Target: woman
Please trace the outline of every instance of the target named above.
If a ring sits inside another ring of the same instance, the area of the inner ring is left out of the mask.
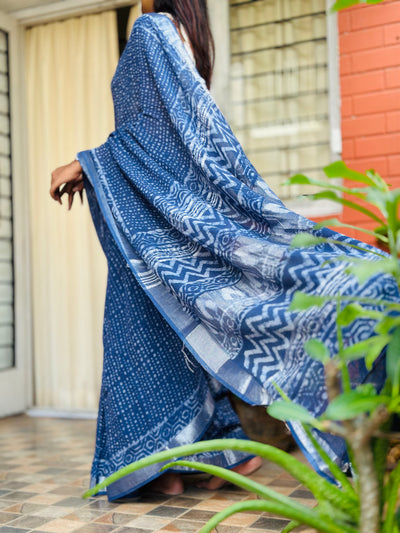
[[[117,128],[101,147],[78,154],[78,160],[53,172],[51,196],[61,203],[62,194],[68,194],[70,207],[75,193],[86,190],[94,222],[109,265],[104,328],[104,365],[92,485],[129,462],[165,448],[206,438],[242,436],[240,425],[227,399],[225,385],[250,404],[265,405],[277,397],[276,383],[293,399],[317,415],[324,411],[327,401],[322,364],[307,357],[303,343],[316,336],[336,353],[335,307],[329,304],[297,315],[288,309],[296,289],[313,294],[385,295],[397,301],[399,296],[394,280],[388,276],[360,285],[346,274],[344,262],[332,260],[346,249],[342,246],[322,245],[312,249],[292,250],[289,243],[299,230],[336,238],[338,242],[351,243],[351,238],[325,230],[314,230],[314,223],[288,210],[257,174],[207,90],[211,79],[212,49],[205,0],[158,0],[141,2],[145,15],[137,20],[112,82]],[[232,452],[203,454],[196,459],[249,473],[259,465],[259,459]],[[106,491],[110,500],[126,495],[159,476],[158,468],[149,467],[111,485]],[[380,386],[384,379],[382,360],[369,372],[362,361],[351,364],[350,372],[353,385],[370,380]],[[334,460],[346,469],[345,447],[340,439],[319,434],[319,440]],[[160,478],[154,488],[170,494],[182,492],[182,480],[176,471]],[[301,426],[289,425],[315,468],[325,472]],[[371,335],[371,331],[356,321],[343,331],[345,343],[357,342]],[[215,489],[220,484],[213,478],[204,486]],[[365,251],[353,249],[352,256],[365,257]]]
[[[216,383],[207,383],[210,379],[190,358],[183,350],[182,342],[157,311],[130,272],[126,271],[126,262],[117,250],[92,197],[91,207],[101,242],[108,259],[109,269],[104,330],[105,361],[98,424],[96,452],[92,472],[92,485],[122,466],[149,453],[180,442],[190,442],[201,438],[236,437],[245,438],[236,415],[231,407],[225,390]],[[188,52],[209,86],[211,80],[213,56],[213,44],[205,1],[173,2],[142,0],[142,12],[164,11],[172,20]],[[78,160],[55,170],[52,176],[51,196],[61,203],[62,194],[68,194],[70,209],[76,192],[82,193],[84,186],[82,166]],[[244,474],[250,473],[260,466],[260,458],[249,459],[243,454],[229,453],[200,458],[224,466],[231,467]],[[107,493],[111,500],[132,492],[158,475],[159,467],[146,472],[127,483],[114,485]],[[154,490],[168,494],[180,494],[183,490],[181,475],[169,472],[151,485]],[[129,44],[113,81],[114,100],[121,96],[119,83],[125,95],[127,90],[126,69],[133,65]],[[121,372],[126,377],[129,368],[131,373],[124,382],[126,394],[141,396],[130,415],[122,418],[124,398],[110,400],[111,395],[116,396],[116,389],[121,380]],[[131,299],[131,307],[122,314],[113,315],[116,306],[120,307],[120,289],[123,285],[127,290],[121,291]],[[222,480],[215,478],[201,485],[205,488],[214,489],[222,485]],[[137,102],[133,102],[121,112],[136,114]],[[146,358],[150,352],[157,360],[158,369],[154,369]],[[119,109],[116,103],[116,126],[125,121],[118,116]],[[155,334],[159,339],[155,346],[152,338]],[[165,19],[164,24],[171,27],[171,22]],[[141,322],[140,332],[134,327]],[[154,379],[157,372],[160,379]],[[140,310],[140,318],[135,314]]]

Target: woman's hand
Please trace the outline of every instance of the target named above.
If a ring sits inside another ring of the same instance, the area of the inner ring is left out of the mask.
[[[60,167],[52,172],[50,194],[52,198],[62,204],[61,198],[64,194],[68,194],[68,209],[71,209],[73,202],[74,194],[78,191],[83,204],[83,174],[82,167],[77,159],[69,164]]]

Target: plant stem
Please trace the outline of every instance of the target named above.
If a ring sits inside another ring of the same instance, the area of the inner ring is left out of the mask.
[[[370,441],[365,442],[363,438],[353,440],[353,450],[359,477],[360,503],[360,533],[379,533],[380,515],[379,503],[380,501],[379,486],[374,464],[374,460],[372,451]]]
[[[351,447],[359,479],[360,523],[360,533],[380,533],[380,506],[381,498],[379,482],[372,447],[372,436],[377,429],[389,418],[389,412],[385,406],[379,406],[368,418],[362,417],[349,422],[354,427],[354,431],[350,432],[347,438],[349,446]]]
[[[349,372],[347,366],[346,361],[342,359],[341,371],[343,391],[347,392],[351,391],[351,382]],[[340,358],[343,351],[344,347],[343,338],[343,334],[341,326],[337,322],[337,330],[338,350],[338,354]],[[338,317],[341,310],[341,294],[337,298],[336,311]]]

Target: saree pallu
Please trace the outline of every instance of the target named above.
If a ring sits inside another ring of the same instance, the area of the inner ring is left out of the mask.
[[[398,287],[391,276],[378,276],[361,285],[345,273],[346,263],[333,260],[345,253],[355,257],[367,257],[369,247],[326,229],[315,230],[312,222],[288,210],[256,172],[209,93],[171,21],[161,13],[141,16],[136,22],[112,82],[116,127],[103,146],[77,154],[82,166],[92,216],[109,265],[104,328],[104,368],[92,484],[126,464],[152,452],[212,436],[241,436],[241,428],[226,398],[226,387],[250,404],[266,405],[278,397],[275,385],[317,417],[325,410],[327,401],[322,364],[309,358],[303,347],[308,338],[318,338],[328,346],[331,354],[338,353],[334,302],[296,314],[288,309],[296,290],[319,295],[339,294],[399,301]],[[383,355],[369,372],[361,359],[350,364],[352,386],[371,380],[379,389],[385,380]],[[127,494],[159,474],[156,469],[110,486],[108,496],[112,499]],[[338,245],[323,244],[307,249],[290,249],[294,234],[304,231],[338,240]],[[367,338],[372,334],[373,321],[357,320],[343,331],[345,346]],[[338,464],[346,468],[346,454],[342,439],[318,433],[321,444]],[[293,434],[315,468],[324,474],[324,467],[300,426],[290,424]],[[228,452],[204,455],[198,459],[230,467],[248,457]],[[355,242],[365,250],[345,247]]]

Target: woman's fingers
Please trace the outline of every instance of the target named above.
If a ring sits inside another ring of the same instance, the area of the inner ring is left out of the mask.
[[[69,164],[58,168],[51,174],[51,181],[50,194],[52,198],[62,204],[61,198],[65,193],[69,195],[69,197],[83,188],[83,177],[82,168],[79,162],[76,160]],[[72,206],[71,198],[69,198],[69,205]]]
[[[68,210],[70,210],[72,206],[75,193],[77,192],[80,194],[81,202],[83,204],[83,190],[84,186],[83,184],[83,180],[79,178],[75,180],[67,183],[62,187],[59,194],[60,198],[65,194],[69,195],[68,196]]]
[[[66,175],[64,167],[53,172],[52,177],[52,181],[50,190],[50,194],[52,198],[62,204],[62,196],[66,193],[68,196],[68,209],[71,209],[73,202],[74,193],[79,192],[82,204],[83,202],[83,176],[81,172],[74,176]]]

